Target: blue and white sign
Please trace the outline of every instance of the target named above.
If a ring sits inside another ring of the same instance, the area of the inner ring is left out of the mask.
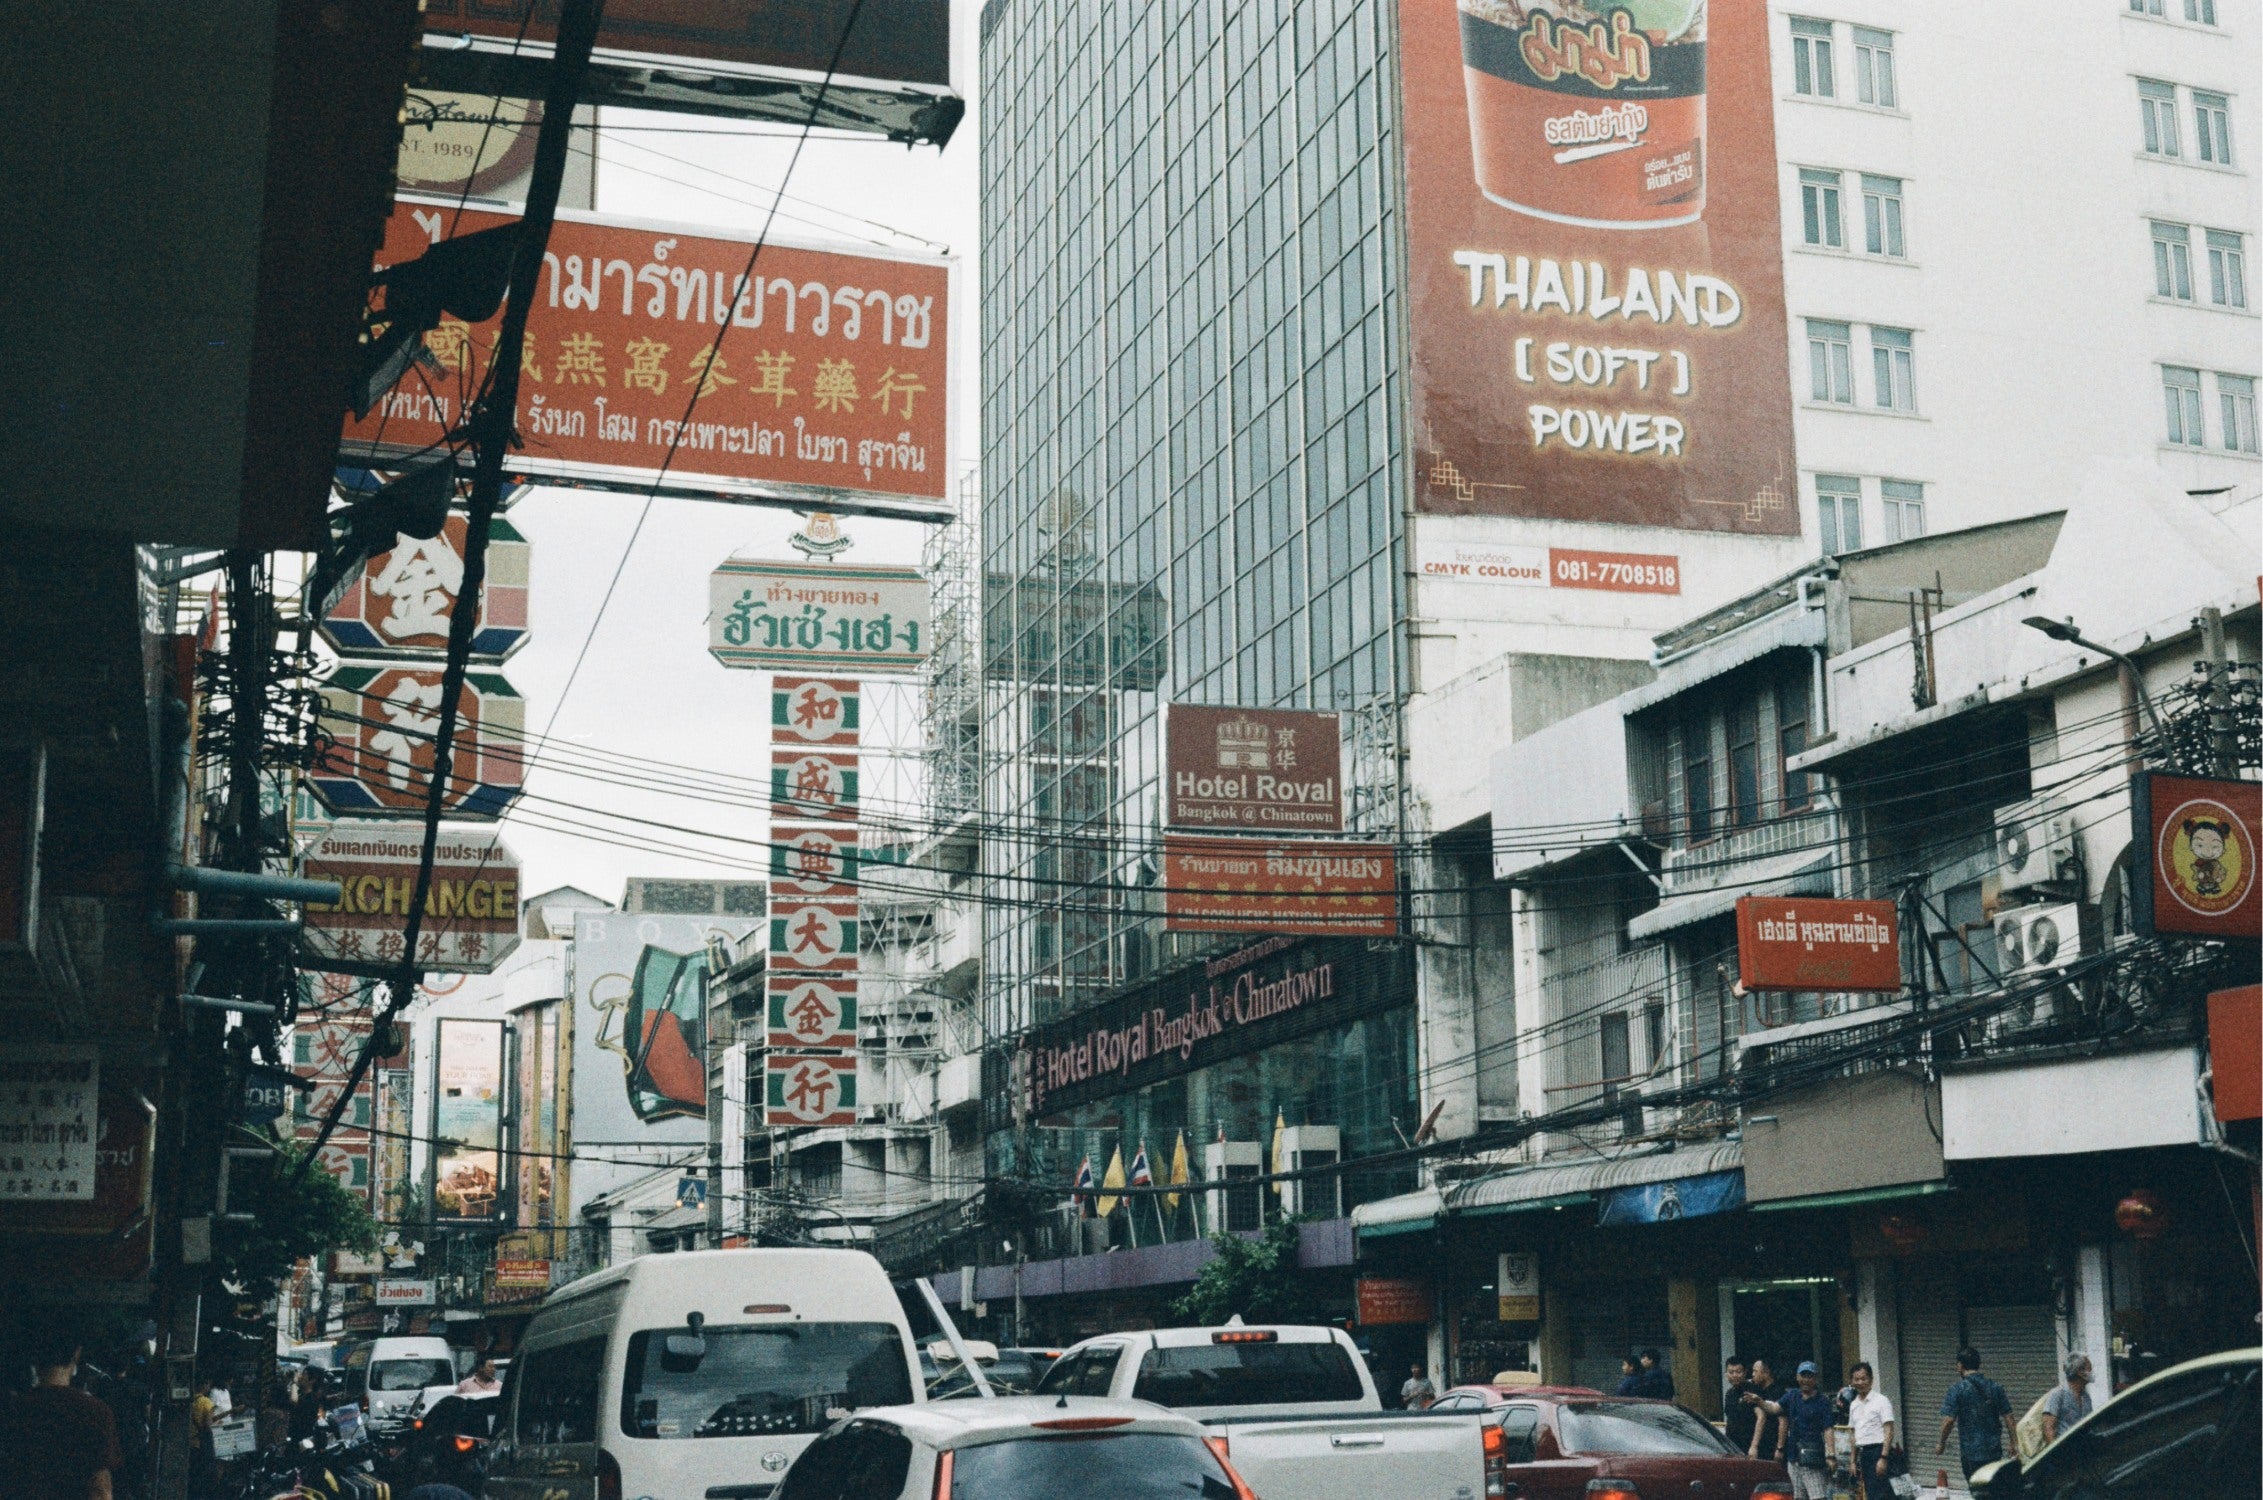
[[[1646,1224],[1705,1216],[1742,1207],[1746,1202],[1744,1174],[1741,1168],[1667,1181],[1608,1190],[1601,1197],[1597,1221],[1599,1226]]]

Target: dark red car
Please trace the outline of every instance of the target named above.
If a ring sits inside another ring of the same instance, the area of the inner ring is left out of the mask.
[[[1441,1395],[1432,1410],[1488,1410],[1499,1416],[1498,1493],[1508,1500],[1779,1500],[1792,1500],[1786,1468],[1739,1454],[1707,1421],[1670,1401],[1614,1397],[1583,1387],[1456,1386]]]

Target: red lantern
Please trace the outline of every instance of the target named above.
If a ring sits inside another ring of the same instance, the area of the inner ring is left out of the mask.
[[[1882,1219],[1878,1227],[1882,1236],[1902,1254],[1914,1253],[1929,1237],[1929,1226],[1922,1220],[1894,1213]]]
[[[2114,1218],[2117,1227],[2134,1238],[2143,1241],[2157,1240],[2167,1230],[2166,1211],[2158,1196],[2149,1189],[2139,1188],[2129,1192],[2115,1205]]]

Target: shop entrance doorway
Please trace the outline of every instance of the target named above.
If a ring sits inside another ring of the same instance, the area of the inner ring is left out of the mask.
[[[1841,1363],[1840,1283],[1830,1276],[1723,1283],[1720,1289],[1723,1358],[1733,1353],[1768,1360],[1777,1381],[1789,1385],[1801,1360],[1816,1361],[1828,1388],[1843,1378]]]

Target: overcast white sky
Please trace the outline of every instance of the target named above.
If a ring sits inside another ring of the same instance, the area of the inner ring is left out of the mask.
[[[543,489],[518,502],[509,518],[532,541],[531,635],[505,672],[526,701],[529,732],[540,734],[556,714],[555,734],[578,749],[640,757],[729,775],[766,778],[769,757],[766,674],[723,669],[706,651],[708,577],[717,564],[732,554],[792,559],[786,538],[802,521],[788,510],[661,499],[654,502],[601,621],[597,612],[644,502],[636,496]],[[771,234],[777,241],[946,253],[956,262],[951,337],[956,464],[976,458],[977,129],[973,111],[975,3],[955,3],[953,68],[970,108],[946,150],[812,137],[785,181],[795,141],[779,126],[754,136],[699,117],[606,109],[600,117],[598,212],[748,232],[758,230],[781,182],[786,195]],[[616,900],[628,875],[717,876],[748,873],[691,855],[636,852],[538,825],[563,819],[586,823],[589,808],[759,840],[768,823],[759,809],[615,785],[537,765],[520,810],[506,820],[508,841],[521,857],[527,895],[569,883]],[[856,561],[916,563],[927,528],[907,521],[850,520]],[[589,652],[561,708],[559,695],[586,640]],[[684,838],[648,828],[644,836],[679,845]],[[737,856],[752,867],[761,851],[746,846]]]

